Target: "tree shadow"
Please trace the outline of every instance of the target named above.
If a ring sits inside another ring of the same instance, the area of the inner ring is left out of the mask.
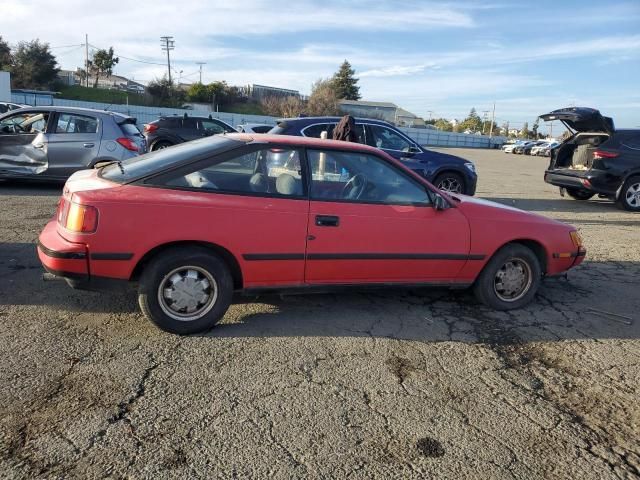
[[[595,198],[587,201],[582,201],[574,200],[568,197],[564,198],[560,197],[556,199],[539,198],[535,199],[510,197],[483,197],[484,199],[509,206],[528,211],[541,212],[565,212],[573,214],[580,213],[617,213],[621,214],[626,213],[617,208],[611,200]]]
[[[587,262],[570,272],[568,281],[562,278],[545,279],[535,301],[523,309],[506,312],[494,311],[479,304],[470,292],[420,288],[400,289],[351,290],[338,294],[262,295],[258,297],[234,296],[233,304],[218,326],[204,336],[211,337],[342,337],[385,338],[426,342],[452,341],[470,343],[510,344],[527,342],[617,338],[626,339],[640,338],[640,297],[637,293],[637,280],[640,270],[640,262]],[[124,293],[99,293],[73,290],[63,281],[42,282],[43,271],[32,243],[0,243],[0,307],[10,305],[47,306],[63,312],[132,314],[131,321],[143,321],[138,309],[135,290]],[[610,312],[624,317],[608,315],[601,312]]]

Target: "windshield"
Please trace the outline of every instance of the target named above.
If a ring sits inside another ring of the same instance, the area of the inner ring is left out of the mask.
[[[127,183],[171,168],[178,165],[212,155],[216,155],[244,145],[244,143],[224,136],[214,136],[185,143],[168,148],[159,150],[118,162],[112,163],[104,167],[98,176],[119,183]]]

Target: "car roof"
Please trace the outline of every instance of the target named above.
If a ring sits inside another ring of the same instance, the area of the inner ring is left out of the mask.
[[[297,146],[309,148],[325,148],[346,150],[357,151],[379,155],[383,154],[388,157],[383,151],[377,148],[358,143],[309,137],[282,135],[250,133],[229,133],[224,136],[247,143],[270,143]]]
[[[128,115],[118,112],[77,107],[53,106],[38,106],[34,107],[28,106],[8,113],[17,113],[18,111],[21,113],[33,111],[38,112],[51,112],[78,113],[109,115],[125,118],[133,118]]]
[[[318,117],[302,117],[286,118],[278,119],[276,123],[284,122],[291,123],[295,122],[306,123],[312,124],[310,123],[333,122],[339,122],[342,117],[338,116],[320,116]],[[369,118],[357,117],[353,117],[356,123],[360,122],[361,123],[363,122],[377,124],[394,127],[393,125],[383,120]]]

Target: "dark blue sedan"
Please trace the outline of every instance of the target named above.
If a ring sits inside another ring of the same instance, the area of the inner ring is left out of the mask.
[[[474,163],[456,156],[428,150],[419,145],[391,124],[380,120],[356,118],[356,132],[359,142],[381,149],[390,155],[402,161],[405,165],[418,173],[440,189],[452,192],[472,195],[476,192],[477,176]],[[333,129],[339,121],[341,117],[304,117],[298,118],[281,119],[269,133],[320,138],[323,132],[327,131],[327,138],[332,138]]]

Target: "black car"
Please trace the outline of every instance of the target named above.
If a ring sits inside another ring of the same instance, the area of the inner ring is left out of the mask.
[[[144,125],[144,132],[149,150],[153,151],[165,148],[170,146],[199,138],[222,133],[238,133],[233,127],[220,120],[210,117],[203,117],[189,116],[185,114],[182,116],[164,116],[154,121]]]
[[[632,211],[640,211],[640,129],[615,129],[613,119],[602,116],[598,110],[584,107],[571,107],[553,111],[540,117],[545,121],[560,120],[573,135],[551,151],[551,160],[544,177],[546,182],[561,188],[561,194],[565,192],[576,200],[588,200],[597,194],[601,197],[613,199],[621,208]]]
[[[453,155],[431,151],[419,145],[402,132],[392,125],[384,121],[371,119],[355,118],[358,142],[379,148],[395,158],[403,162],[406,166],[425,178],[438,188],[449,192],[470,195],[475,193],[477,182],[477,177],[475,166],[472,162]],[[327,138],[331,138],[333,130],[339,121],[341,117],[304,117],[278,120],[277,125],[268,133],[288,135],[320,138],[325,131]]]
[[[527,155],[531,155],[531,151],[534,147],[542,145],[548,142],[544,141],[536,141],[534,142],[530,142],[523,147],[522,152],[523,154]]]

